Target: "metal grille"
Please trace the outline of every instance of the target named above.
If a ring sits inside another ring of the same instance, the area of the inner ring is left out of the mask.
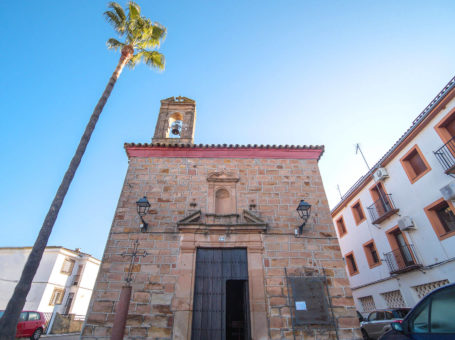
[[[412,270],[421,267],[421,262],[416,253],[415,248],[412,244],[407,244],[397,248],[390,252],[384,254],[387,263],[391,274]]]
[[[413,287],[416,292],[419,299],[421,299],[429,293],[435,289],[443,286],[449,283],[450,282],[446,279],[429,283],[421,285],[415,286]]]
[[[434,153],[436,157],[444,169],[446,173],[453,172],[453,170],[455,166],[455,137],[451,138],[446,144],[441,147],[436,151],[434,151]]]
[[[373,297],[371,296],[367,296],[359,298],[359,300],[362,306],[364,312],[370,312],[376,309],[375,303]]]
[[[384,292],[386,293],[381,293],[381,295],[384,299],[386,301],[388,309],[389,308],[397,308],[406,307],[406,304],[400,291],[401,290],[394,290],[396,291]]]
[[[380,223],[379,220],[384,216],[392,211],[396,209],[396,208],[392,199],[392,195],[390,194],[385,194],[385,197],[381,197],[370,206],[367,208],[370,214],[370,216],[373,222],[373,224]]]
[[[246,249],[197,249],[196,264],[196,275],[193,308],[192,333],[192,339],[197,340],[224,340],[226,337],[226,284],[227,280],[248,280],[247,257]],[[248,320],[245,320],[245,325],[247,336],[240,339],[249,339],[249,325]],[[248,315],[248,304],[245,309]],[[246,304],[249,300],[246,296]]]

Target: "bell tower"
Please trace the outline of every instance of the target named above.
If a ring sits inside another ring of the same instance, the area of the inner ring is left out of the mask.
[[[162,100],[159,114],[152,143],[179,144],[194,144],[194,137],[196,113],[196,105],[195,101],[188,98],[179,96],[180,97],[172,97]]]

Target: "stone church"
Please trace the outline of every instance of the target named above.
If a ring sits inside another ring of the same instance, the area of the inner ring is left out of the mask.
[[[152,144],[125,144],[129,165],[110,232],[81,339],[191,339],[195,340],[300,339],[361,339],[358,321],[342,257],[332,222],[317,163],[324,151],[323,146],[194,144],[196,101],[183,97],[162,100]]]

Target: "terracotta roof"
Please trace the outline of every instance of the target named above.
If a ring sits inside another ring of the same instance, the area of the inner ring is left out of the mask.
[[[318,161],[324,152],[324,145],[268,145],[249,144],[245,145],[233,144],[197,144],[185,143],[181,144],[175,143],[176,144],[156,143],[125,143],[124,145],[125,149],[134,147],[135,148],[152,148],[156,147],[174,149],[184,148],[193,149],[197,148],[200,149],[254,149],[263,150],[268,149],[295,150],[321,150]]]
[[[249,144],[245,145],[233,144],[193,144],[189,143],[185,144],[180,144],[150,143],[124,143],[125,147],[175,147],[202,148],[245,148],[278,149],[317,149],[324,150],[324,145],[265,145]]]
[[[442,100],[447,97],[450,91],[455,88],[455,77],[453,77],[448,83],[436,96],[418,116],[414,120],[411,125],[404,133],[393,145],[380,159],[367,173],[363,176],[344,194],[342,199],[331,211],[332,215],[344,202],[349,200],[352,193],[353,193],[359,188],[366,184],[369,179],[378,167],[380,167],[387,159],[401,144],[405,143],[406,138],[415,130],[419,127],[424,120],[428,117]]]

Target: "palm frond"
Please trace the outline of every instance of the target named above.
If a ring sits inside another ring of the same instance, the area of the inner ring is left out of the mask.
[[[109,5],[109,7],[113,9],[121,20],[124,22],[126,21],[126,15],[122,7],[118,3],[114,2],[110,2]]]
[[[125,31],[126,27],[126,17],[124,12],[120,5],[114,2],[110,2],[108,7],[112,9],[113,10],[105,11],[104,15],[106,19],[120,35],[123,35]]]
[[[149,19],[141,16],[141,9],[135,2],[129,1],[125,10],[116,2],[109,2],[109,10],[104,13],[107,20],[121,36],[125,36],[125,41],[121,42],[111,37],[107,42],[108,48],[120,50],[129,45],[137,52],[129,60],[127,66],[133,68],[142,60],[149,66],[160,70],[164,70],[165,64],[165,59],[164,55],[156,51],[150,51],[149,49],[157,48],[164,39],[166,35],[166,28],[157,22],[153,22]]]
[[[166,35],[166,29],[161,25],[157,23],[152,23],[150,22],[148,27],[145,28],[142,32],[141,39],[137,42],[137,47],[142,49],[155,48],[160,46],[160,44],[164,39]]]
[[[143,51],[143,58],[146,64],[151,67],[156,68],[159,70],[164,70],[165,66],[165,59],[164,55],[156,51]]]
[[[142,60],[149,66],[153,68],[155,68],[161,71],[164,70],[165,66],[165,56],[160,53],[156,51],[149,51],[141,50],[131,58],[127,65],[129,68],[133,68]]]
[[[140,6],[135,3],[136,2],[130,1],[129,0],[128,7],[129,15],[129,19],[132,21],[139,19],[141,17],[140,14]]]
[[[109,49],[120,50],[125,46],[125,44],[113,38],[109,38],[107,42],[107,45]]]

